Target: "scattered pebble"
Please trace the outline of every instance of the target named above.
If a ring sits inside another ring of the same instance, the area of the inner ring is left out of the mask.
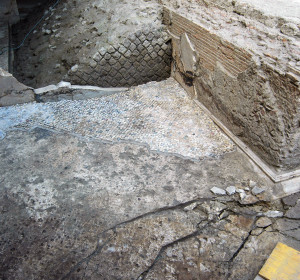
[[[249,205],[257,203],[260,200],[256,199],[258,198],[250,194],[245,194],[244,196],[243,194],[243,199],[241,199],[240,203],[244,205]],[[241,197],[241,194],[240,195]]]
[[[254,181],[250,180],[249,183],[249,187],[253,188],[258,184]]]
[[[214,187],[210,189],[211,192],[217,195],[226,195],[226,191],[222,189],[217,187]]]
[[[230,186],[226,188],[226,191],[228,195],[232,195],[236,193],[236,189],[235,186]]]
[[[79,68],[77,64],[73,66],[72,65],[71,70],[73,72],[77,72],[78,68]]]
[[[253,195],[257,195],[262,193],[266,191],[264,189],[257,186],[255,186],[251,191]]]
[[[239,191],[240,200],[244,200],[246,196],[246,194],[244,190],[240,190],[239,188],[239,190],[238,193]]]

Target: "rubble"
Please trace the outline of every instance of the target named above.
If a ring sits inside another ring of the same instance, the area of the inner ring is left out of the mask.
[[[225,191],[222,189],[217,187],[213,187],[211,190],[211,192],[217,195],[226,195],[226,191]]]
[[[251,191],[253,195],[257,195],[263,193],[265,190],[264,189],[257,186],[255,186]]]
[[[230,186],[226,188],[226,191],[228,195],[232,195],[236,193],[236,189],[235,186]]]

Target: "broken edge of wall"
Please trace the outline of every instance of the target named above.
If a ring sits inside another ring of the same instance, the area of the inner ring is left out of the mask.
[[[249,52],[228,42],[188,19],[165,7],[164,12],[164,23],[172,37],[173,57],[172,74],[181,85],[185,88],[192,98],[202,103],[222,129],[230,132],[230,136],[248,155],[273,181],[278,183],[299,176],[300,152],[300,134],[299,130],[300,118],[300,101],[299,81],[300,73],[291,68],[289,72],[284,73],[272,65],[265,63],[257,65]]]

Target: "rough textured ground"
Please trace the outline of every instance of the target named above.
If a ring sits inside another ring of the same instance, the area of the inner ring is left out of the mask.
[[[169,82],[145,85],[130,91],[92,100],[91,106],[95,106],[105,100],[107,110],[97,109],[103,113],[107,113],[113,121],[116,108],[126,108],[131,103],[131,114],[123,113],[128,117],[127,124],[137,120],[134,114],[137,102],[148,114],[138,116],[146,125],[135,126],[136,138],[131,134],[131,141],[118,141],[108,142],[84,133],[90,126],[89,120],[81,123],[81,133],[62,132],[62,123],[67,127],[77,123],[71,119],[68,125],[63,118],[69,114],[70,102],[77,106],[77,101],[34,105],[35,112],[26,109],[29,105],[11,107],[11,111],[1,108],[1,129],[7,131],[0,143],[0,246],[1,250],[0,279],[7,279],[250,279],[254,277],[279,240],[300,250],[299,221],[299,195],[294,195],[281,201],[270,202],[268,198],[273,184],[238,150],[234,149],[229,152],[225,146],[219,146],[218,155],[211,155],[195,160],[201,151],[195,152],[193,160],[185,158],[189,140],[183,137],[179,139],[177,155],[149,150],[147,137],[140,139],[139,133],[147,133],[148,122],[170,114],[170,117],[186,115],[186,125],[196,113],[190,101],[181,95],[181,89],[174,83],[170,93],[162,90]],[[226,137],[219,132],[205,115],[200,114],[198,123],[193,124],[200,133],[198,137],[216,147]],[[232,185],[237,193],[221,196],[213,195],[210,188],[217,187],[224,189]],[[219,134],[219,139],[201,137],[208,129]],[[175,135],[184,130],[185,123],[171,126]],[[56,126],[45,126],[45,114],[49,117],[50,124],[55,118]],[[171,136],[164,138],[164,143],[170,147],[174,144]],[[155,101],[160,100],[165,102],[153,102],[147,111],[145,106],[151,98]],[[107,128],[118,125],[112,121],[108,121]],[[17,128],[12,126],[17,119],[21,125]],[[172,103],[176,104],[180,100],[180,108],[173,108]],[[39,125],[44,127],[36,127],[36,120],[40,120]],[[161,127],[156,133],[161,133],[165,128]],[[15,120],[9,115],[17,113]]]

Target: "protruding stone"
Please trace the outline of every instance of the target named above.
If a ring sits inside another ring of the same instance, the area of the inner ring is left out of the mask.
[[[226,188],[226,191],[228,195],[232,195],[236,193],[236,189],[235,186],[230,186]]]
[[[257,226],[263,228],[270,226],[272,223],[272,222],[269,218],[265,217],[262,217],[258,219],[256,223]]]
[[[249,185],[252,189],[253,188],[258,185],[257,184],[255,181],[249,180]]]
[[[295,206],[297,202],[300,197],[300,191],[299,193],[293,194],[282,199],[282,201],[285,205],[290,206]]]
[[[76,71],[77,73],[78,68],[79,68],[77,64],[71,67],[71,71],[75,73]]]
[[[211,192],[217,195],[226,195],[226,191],[222,189],[217,187],[214,187],[210,189]]]
[[[245,194],[244,198],[242,199],[241,199],[240,203],[244,205],[249,205],[257,203],[259,200],[254,196],[250,194]],[[241,197],[241,194],[240,195]]]
[[[255,186],[251,191],[253,195],[257,195],[262,193],[266,191],[264,189],[257,186]]]
[[[185,72],[189,72],[194,73],[196,70],[196,64],[197,60],[196,57],[196,53],[195,49],[188,36],[185,32],[181,37],[180,40],[180,46],[181,50],[180,53],[181,61],[183,65],[184,69]]]
[[[283,24],[280,30],[283,34],[290,36],[294,36],[298,34],[299,30],[298,26],[296,24],[292,23],[285,23],[287,24]]]
[[[282,217],[283,216],[283,212],[279,211],[270,211],[272,210],[266,212],[263,214],[267,217],[272,218]]]
[[[196,202],[194,203],[193,203],[185,207],[183,210],[187,212],[188,211],[194,210],[198,205],[198,203]]]
[[[240,199],[243,200],[246,196],[246,194],[244,190],[239,189],[237,190],[239,193]]]

